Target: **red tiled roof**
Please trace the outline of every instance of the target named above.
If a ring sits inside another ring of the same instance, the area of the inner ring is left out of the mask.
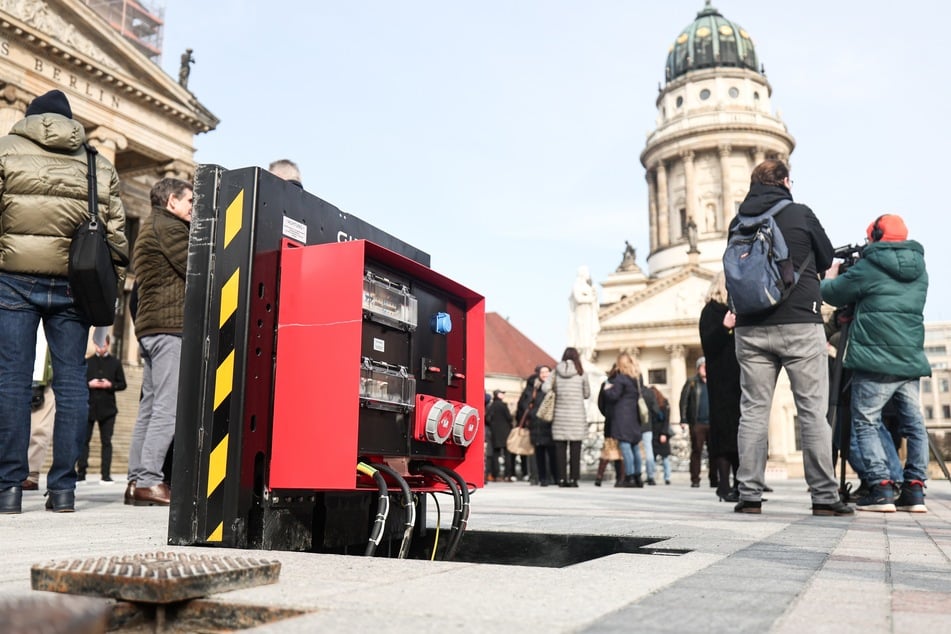
[[[546,364],[553,367],[556,361],[497,313],[491,311],[485,315],[486,328],[485,333],[485,373],[510,375],[524,378],[531,375],[537,365]]]

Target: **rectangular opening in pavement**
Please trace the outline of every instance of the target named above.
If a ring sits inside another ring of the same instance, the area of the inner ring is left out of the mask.
[[[642,537],[566,534],[481,531],[466,531],[463,536],[452,560],[462,562],[559,568],[568,566],[618,553],[649,555],[678,556],[690,551],[685,550],[658,548],[651,545],[664,541],[668,537]]]

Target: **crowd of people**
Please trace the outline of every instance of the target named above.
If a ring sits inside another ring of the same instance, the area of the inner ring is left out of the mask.
[[[840,262],[820,222],[808,206],[793,202],[788,166],[778,159],[767,159],[752,170],[750,190],[730,228],[731,235],[742,224],[772,218],[788,249],[786,283],[782,296],[763,311],[735,311],[724,271],[714,277],[697,320],[703,356],[696,360],[696,373],[682,385],[679,404],[681,432],[690,436],[690,486],[700,487],[703,454],[709,456],[709,483],[721,501],[735,502],[735,513],[761,514],[764,493],[771,490],[765,482],[768,422],[779,371],[784,368],[789,378],[801,431],[804,470],[814,515],[845,516],[857,510],[925,512],[924,491],[928,468],[928,440],[919,404],[919,379],[932,371],[924,352],[923,310],[929,284],[921,244],[910,239],[902,217],[884,213],[867,227],[867,244],[857,261],[840,274]],[[593,484],[601,487],[607,468],[613,465],[616,487],[655,485],[659,461],[665,483],[670,485],[670,408],[657,386],[645,387],[636,357],[621,352],[596,397],[604,420],[604,441]],[[517,406],[518,420],[531,426],[537,470],[524,476],[543,485],[578,486],[580,449],[587,430],[584,402],[590,395],[578,350],[569,346],[549,378],[539,378],[552,369],[540,365],[529,379]],[[833,432],[829,422],[830,354],[836,350],[827,339],[822,304],[849,308],[850,331],[838,369],[847,373],[841,387],[851,406],[841,411],[852,429],[844,456],[861,480],[853,505],[835,478]],[[550,422],[536,416],[542,393],[556,393],[554,416]],[[506,453],[504,438],[509,429],[496,414],[492,434],[503,438],[493,444],[497,452]],[[901,465],[894,439],[906,441],[905,465]],[[507,407],[497,393],[495,412]],[[892,434],[885,428],[884,417],[893,419]],[[514,468],[506,469],[506,479],[515,480]]]
[[[855,510],[844,499],[834,476],[832,430],[827,420],[830,370],[822,303],[849,308],[849,338],[835,367],[849,373],[850,415],[849,459],[862,480],[858,510],[923,512],[929,446],[918,400],[918,380],[931,372],[924,350],[923,308],[929,285],[922,246],[910,239],[902,217],[886,213],[869,224],[863,256],[842,272],[829,239],[810,207],[793,202],[788,167],[778,159],[767,159],[753,169],[750,189],[730,227],[730,234],[768,217],[788,248],[787,269],[795,272],[781,298],[763,312],[738,311],[728,289],[730,271],[716,275],[697,321],[703,353],[681,391],[679,404],[681,432],[690,436],[690,486],[700,487],[702,454],[709,454],[709,482],[721,500],[735,502],[735,512],[760,514],[765,483],[768,420],[779,370],[788,374],[801,430],[804,471],[815,515],[849,515]],[[37,490],[46,447],[52,446],[52,465],[46,478],[48,511],[74,512],[76,482],[86,478],[90,440],[98,424],[101,443],[101,482],[112,482],[112,437],[117,411],[115,393],[127,387],[120,361],[111,356],[107,329],[96,329],[89,357],[90,323],[76,306],[67,279],[71,235],[88,214],[87,165],[93,165],[99,182],[97,208],[117,264],[128,257],[124,214],[115,167],[87,148],[83,126],[74,119],[66,95],[56,89],[34,99],[8,135],[0,139],[0,197],[4,221],[0,227],[0,326],[6,341],[0,348],[0,514],[21,513],[23,491]],[[168,459],[175,428],[187,257],[193,195],[191,182],[163,177],[150,190],[152,213],[143,220],[131,258],[137,277],[131,305],[143,368],[142,390],[129,455],[125,503],[133,505],[169,505]],[[487,481],[527,479],[541,486],[579,487],[582,445],[589,432],[586,402],[594,396],[583,362],[592,354],[597,326],[596,297],[586,268],[581,268],[571,298],[578,345],[566,348],[555,368],[540,364],[527,380],[513,413],[499,390],[486,399]],[[608,466],[613,465],[616,487],[656,486],[660,467],[665,484],[671,484],[670,447],[674,434],[668,401],[656,386],[645,386],[637,357],[622,351],[595,398],[604,418],[604,441],[594,485],[601,486]],[[908,442],[903,466],[882,418],[890,407],[896,435]],[[273,162],[272,172],[300,187],[300,172],[291,161]],[[513,428],[528,429],[528,450],[513,451],[507,442]],[[39,327],[49,355],[36,355]]]

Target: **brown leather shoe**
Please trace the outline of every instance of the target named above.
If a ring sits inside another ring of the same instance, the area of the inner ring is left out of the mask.
[[[38,483],[33,481],[29,479],[27,479],[22,482],[21,486],[22,490],[27,491],[27,490],[31,491],[38,490]]]
[[[133,495],[133,504],[136,506],[150,506],[154,505],[167,506],[170,504],[170,488],[163,482],[150,487],[135,487]]]
[[[129,505],[133,505],[134,501],[135,481],[128,481],[125,489],[124,496],[124,504]]]

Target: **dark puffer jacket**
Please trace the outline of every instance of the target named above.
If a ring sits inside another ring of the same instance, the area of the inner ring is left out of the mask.
[[[184,297],[188,247],[189,223],[177,217],[166,209],[153,207],[151,216],[144,220],[134,248],[133,267],[137,277],[138,293],[138,305],[135,320],[136,336],[140,338],[148,335],[161,334],[181,335],[183,328]]]
[[[835,279],[823,281],[821,288],[823,299],[834,306],[855,305],[854,318],[851,325],[843,362],[845,368],[905,378],[915,378],[931,375],[931,368],[924,351],[924,336],[923,313],[929,281],[925,266],[923,247],[916,241],[908,240],[899,242],[875,242],[865,248],[862,258]]]
[[[77,226],[89,217],[88,206],[87,156],[84,148],[85,134],[81,124],[62,115],[49,113],[28,116],[14,124],[10,134],[0,138],[0,270],[36,275],[67,277],[70,242]],[[99,217],[103,220],[109,242],[124,260],[128,253],[128,243],[124,232],[125,212],[119,196],[119,181],[113,166],[98,154],[96,160]]]

